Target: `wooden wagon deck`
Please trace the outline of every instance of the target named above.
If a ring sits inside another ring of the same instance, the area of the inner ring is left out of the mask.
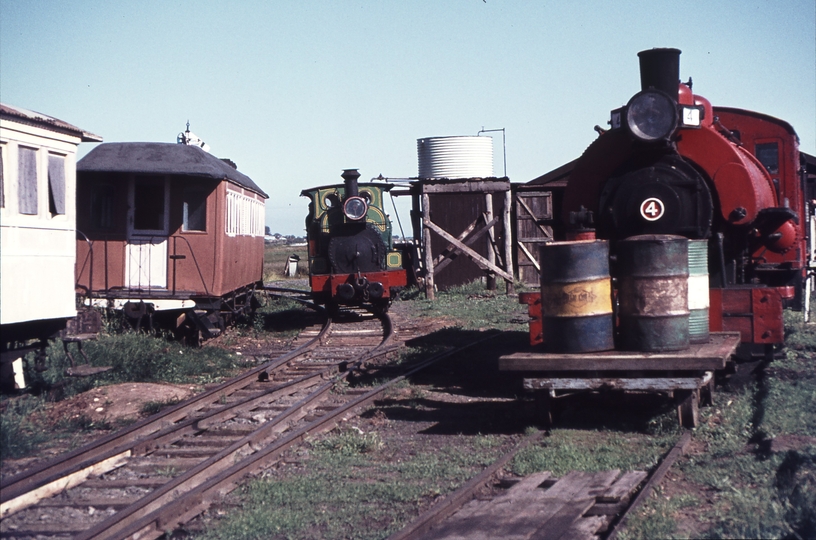
[[[531,351],[514,353],[499,358],[499,371],[519,372],[524,374],[523,385],[526,390],[535,391],[546,423],[551,421],[551,406],[550,399],[555,397],[557,391],[572,391],[606,389],[655,392],[666,392],[674,395],[678,402],[678,416],[680,423],[686,427],[694,427],[697,423],[697,410],[700,403],[710,404],[713,400],[714,371],[723,369],[740,342],[740,333],[711,333],[708,343],[691,345],[687,350],[671,352],[648,353],[616,350],[593,353],[568,354]]]

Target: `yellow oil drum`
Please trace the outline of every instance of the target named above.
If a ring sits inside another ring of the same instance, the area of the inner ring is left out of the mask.
[[[609,350],[614,348],[614,319],[612,307],[611,280],[609,273],[609,244],[603,240],[557,242],[541,245],[540,250],[541,272],[541,306],[544,346],[551,352],[577,353]]]

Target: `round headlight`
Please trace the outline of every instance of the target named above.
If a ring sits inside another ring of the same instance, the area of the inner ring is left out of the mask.
[[[364,218],[367,212],[368,206],[364,199],[360,197],[349,197],[344,204],[344,213],[349,220],[359,220]]]
[[[667,140],[676,129],[678,121],[676,104],[668,95],[660,91],[650,89],[641,92],[632,97],[627,106],[627,125],[630,132],[638,139],[648,142],[663,140]]]

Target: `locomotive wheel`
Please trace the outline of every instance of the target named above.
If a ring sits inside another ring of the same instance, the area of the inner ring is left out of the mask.
[[[389,308],[391,303],[389,299],[380,300],[372,301],[372,312],[376,315],[383,315],[387,312]]]

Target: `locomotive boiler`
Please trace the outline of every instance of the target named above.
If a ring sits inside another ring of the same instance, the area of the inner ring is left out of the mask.
[[[609,240],[614,260],[616,242],[636,235],[680,235],[690,239],[708,239],[710,282],[710,330],[715,331],[740,331],[743,343],[771,346],[783,342],[782,306],[802,309],[804,283],[811,263],[808,259],[810,241],[807,224],[813,212],[805,195],[809,180],[795,131],[787,122],[753,111],[713,106],[707,99],[692,92],[692,80],[681,84],[679,74],[680,50],[667,48],[639,52],[641,88],[624,106],[611,111],[608,131],[595,127],[600,135],[576,162],[565,187],[561,215],[567,239],[594,238]]]
[[[359,173],[355,168],[343,171],[344,184],[324,186],[305,190],[300,194],[310,199],[306,226],[308,245],[310,286],[314,300],[333,309],[340,305],[367,306],[376,311],[386,311],[396,290],[408,284],[403,253],[394,248],[391,223],[384,209],[384,196],[394,186],[390,184],[358,183]]]

